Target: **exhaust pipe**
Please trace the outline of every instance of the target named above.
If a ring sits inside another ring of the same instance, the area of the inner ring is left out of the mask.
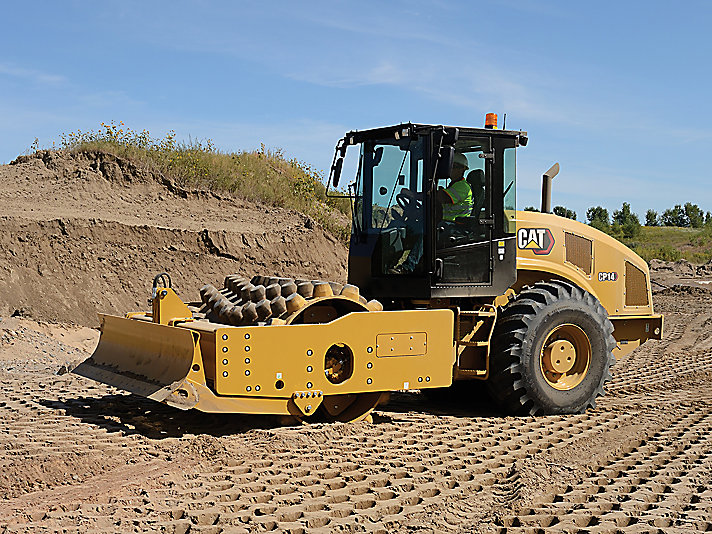
[[[543,174],[542,186],[541,211],[543,213],[551,213],[551,191],[553,178],[559,173],[560,167],[558,162]]]

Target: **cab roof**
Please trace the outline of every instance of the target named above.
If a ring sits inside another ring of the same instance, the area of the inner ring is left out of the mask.
[[[479,128],[459,126],[433,125],[414,123],[403,123],[395,125],[363,130],[354,130],[347,133],[344,138],[347,144],[353,144],[362,142],[366,140],[395,136],[397,132],[400,135],[406,136],[413,132],[417,133],[442,129],[449,135],[455,130],[470,134],[492,135],[497,136],[518,138],[519,142],[523,146],[527,144],[528,139],[528,135],[526,131],[516,130],[504,130],[484,128]]]

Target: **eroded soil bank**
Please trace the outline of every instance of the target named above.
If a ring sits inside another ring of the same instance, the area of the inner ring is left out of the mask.
[[[16,315],[40,320],[98,326],[97,312],[122,314],[129,310],[144,309],[155,273],[169,271],[178,294],[185,300],[198,300],[198,289],[205,283],[221,284],[226,274],[288,274],[298,277],[345,280],[347,249],[311,219],[297,212],[252,204],[227,195],[181,189],[163,178],[106,153],[76,154],[42,152],[32,156],[22,156],[13,164],[0,166],[0,316]]]

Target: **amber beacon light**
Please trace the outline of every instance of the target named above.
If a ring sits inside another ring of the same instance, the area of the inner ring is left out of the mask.
[[[485,128],[490,129],[497,129],[497,114],[495,113],[487,113],[486,115],[485,124]]]

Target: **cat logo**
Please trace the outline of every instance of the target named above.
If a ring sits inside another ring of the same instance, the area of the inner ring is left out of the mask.
[[[520,228],[517,233],[518,249],[530,250],[537,255],[546,255],[550,253],[554,244],[554,239],[551,231],[547,228]]]

